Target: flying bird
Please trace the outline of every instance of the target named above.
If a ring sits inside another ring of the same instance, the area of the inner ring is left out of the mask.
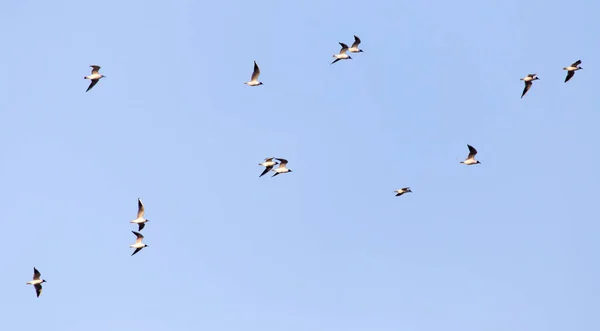
[[[352,59],[347,53],[348,47],[346,44],[339,42],[342,48],[338,54],[334,54],[333,57],[337,59],[330,64],[333,64],[340,60],[345,59]]]
[[[97,65],[90,65],[91,68],[92,66],[92,70],[90,75],[84,77],[84,79],[90,79],[91,81],[90,85],[86,91],[87,92],[95,86],[101,78],[107,77],[103,75],[98,72],[99,71],[101,67]]]
[[[475,155],[477,154],[477,150],[473,147],[472,146],[467,144],[468,150],[469,148],[469,152],[468,156],[465,161],[461,161],[460,163],[462,163],[466,165],[480,164],[480,161],[476,160],[475,159]]]
[[[41,274],[40,273],[34,266],[34,271],[33,280],[31,281],[29,281],[25,284],[29,284],[33,285],[36,291],[36,294],[39,299],[39,297],[42,291],[42,283],[46,282],[46,280],[40,279]]]
[[[133,231],[131,232],[137,236],[135,244],[130,245],[129,247],[131,248],[135,248],[135,250],[132,254],[131,256],[135,255],[138,252],[145,247],[149,246],[141,242],[143,241],[144,236],[138,232]]]
[[[398,190],[393,191],[398,194],[395,195],[397,196],[400,196],[406,193],[411,192],[412,192],[410,188],[411,187],[404,187],[406,188],[402,188]]]
[[[253,73],[249,82],[245,82],[244,84],[246,84],[250,86],[256,86],[263,85],[263,83],[258,81],[258,78],[260,74],[260,70],[255,60],[254,63],[254,68]]]
[[[276,173],[271,177],[274,177],[280,174],[285,173],[292,172],[292,170],[287,168],[286,166],[288,162],[286,159],[278,158],[274,158],[279,161],[280,161],[278,168],[272,170]]]
[[[144,216],[144,206],[141,200],[138,197],[138,209],[137,218],[129,222],[132,223],[138,224],[138,231],[140,231],[145,227],[145,223],[149,221],[150,220],[145,219]]]
[[[531,87],[534,80],[538,80],[537,74],[530,74],[525,77],[520,79],[524,81],[525,85],[524,89],[522,93],[521,98],[523,98],[523,97]]]
[[[362,52],[364,51],[358,48],[360,47],[358,47],[361,42],[360,38],[355,35],[354,34],[354,38],[355,40],[351,47],[347,50],[352,53],[357,53]]]
[[[582,62],[583,61],[579,60],[575,62],[568,67],[564,67],[563,70],[568,70],[567,75],[564,82],[566,83],[567,82],[574,76],[575,72],[575,71],[583,69],[583,68],[579,66]]]
[[[259,163],[260,166],[264,166],[265,168],[265,170],[261,173],[259,177],[261,177],[267,173],[272,170],[275,165],[279,164],[278,162],[274,161],[273,162],[274,157],[268,157],[270,158],[265,158],[265,162]]]

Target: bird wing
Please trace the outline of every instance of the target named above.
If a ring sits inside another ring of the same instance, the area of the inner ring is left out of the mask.
[[[272,170],[273,166],[267,166],[264,170],[259,177],[261,177],[267,173]]]
[[[142,202],[138,197],[138,209],[137,218],[142,218],[144,215],[144,207]]]
[[[138,223],[138,231],[140,231],[145,227],[145,223]]]
[[[576,67],[580,65],[582,62],[581,60],[578,60],[571,65],[572,67]]]
[[[260,74],[260,70],[255,60],[254,62],[254,68],[253,73],[251,77],[251,81],[257,81]]]
[[[564,82],[566,83],[567,82],[573,77],[575,72],[573,71],[567,71],[567,75]]]
[[[469,151],[469,153],[467,159],[473,159],[477,153],[477,150],[472,146],[467,144]]]
[[[94,74],[98,74],[98,70],[99,71],[101,67],[97,65],[90,65],[91,68],[92,66],[92,70],[91,74],[93,75]]]
[[[410,187],[405,187],[401,189],[406,192],[406,191],[410,190]]]
[[[38,284],[34,285],[36,292],[37,298],[38,296],[38,299],[41,294],[42,290],[42,286],[41,284]]]
[[[528,74],[528,77],[534,78],[537,74]]]
[[[286,159],[276,158],[275,159],[279,161],[280,161],[280,163],[279,167],[283,168],[284,167],[287,165],[288,161]]]
[[[33,280],[39,280],[41,275],[41,274],[34,266],[34,271]]]
[[[273,157],[268,157],[267,159],[266,157],[264,161],[267,162],[271,161],[275,158]]]
[[[139,252],[142,248],[141,246],[140,248],[136,248],[134,252],[133,252],[131,256],[132,256]]]
[[[340,42],[339,43],[341,46],[342,47],[339,54],[342,54],[346,52],[349,47],[344,43]]]
[[[355,35],[354,34],[354,38],[355,40],[351,47],[353,48],[357,48],[358,46],[361,42],[360,38]]]
[[[330,65],[335,63],[339,61],[341,59],[337,58],[331,63],[330,64]]]
[[[87,90],[85,91],[87,92],[91,89],[98,83],[99,79],[92,79],[90,84]]]
[[[525,86],[521,96],[522,99],[523,97],[531,87],[532,86],[532,82],[530,81],[526,82],[525,81]]]
[[[132,233],[136,235],[137,239],[136,237],[136,243],[141,243],[143,238],[144,238],[144,236],[138,232],[132,231]]]

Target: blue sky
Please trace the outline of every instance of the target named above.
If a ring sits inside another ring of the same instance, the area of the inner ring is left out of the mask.
[[[597,42],[599,4],[592,1],[296,1],[169,1],[8,1],[0,9],[0,28],[4,31],[0,88],[0,142],[2,146],[0,206],[3,271],[0,275],[2,327],[8,330],[85,330],[346,331],[466,331],[597,330],[600,326],[597,201],[599,185],[597,67],[600,49]],[[149,247],[131,258],[137,197],[143,199],[150,222],[142,232]],[[287,158],[293,174],[261,178],[258,163],[270,156]],[[340,42],[352,43],[353,33],[361,37],[364,52],[329,66]],[[35,265],[48,282],[40,299],[28,284]],[[100,64],[106,77],[87,94],[89,64]],[[478,148],[481,165],[468,167],[458,163],[468,154],[467,143]],[[563,67],[581,58],[583,70],[565,85]],[[260,64],[262,86],[254,88],[242,84],[249,79],[254,59]],[[522,76],[536,72],[540,78],[522,100]],[[392,190],[410,185],[414,193],[396,198]]]

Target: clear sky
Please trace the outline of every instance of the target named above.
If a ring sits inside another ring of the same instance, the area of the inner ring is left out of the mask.
[[[599,331],[600,287],[598,206],[600,117],[598,86],[600,55],[597,1],[315,1],[22,1],[5,1],[0,7],[2,38],[0,93],[0,217],[1,221],[0,326],[1,330],[34,330],[389,331]],[[137,197],[146,205],[145,249],[131,258]],[[286,158],[293,173],[257,178],[263,168],[257,164],[269,156]],[[340,42],[352,43],[354,33],[361,38],[364,52],[330,66]],[[91,64],[99,64],[107,77],[86,94]],[[39,300],[29,282],[35,265],[47,281]],[[466,143],[478,148],[481,165],[467,167],[459,163],[468,154]],[[563,67],[581,58],[583,69],[565,85]],[[262,87],[247,87],[254,59],[260,64]],[[536,72],[540,78],[522,100],[523,76]],[[409,185],[414,192],[396,198],[393,190]]]

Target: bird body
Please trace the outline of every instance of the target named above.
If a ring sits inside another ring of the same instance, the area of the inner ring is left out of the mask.
[[[250,81],[243,83],[251,86],[256,86],[263,85],[263,83],[258,81],[258,77],[260,76],[260,70],[255,60],[254,63],[254,68],[252,76]]]
[[[459,162],[467,165],[481,164],[480,163],[480,161],[476,160],[475,159],[475,155],[477,154],[477,150],[473,147],[472,146],[467,144],[469,151],[468,157],[463,161]]]
[[[564,67],[563,70],[567,70],[567,75],[564,82],[566,83],[567,82],[574,76],[575,72],[575,71],[583,69],[583,68],[579,66],[581,64],[581,60],[579,60],[575,62],[568,67]]]
[[[526,94],[531,87],[534,80],[538,80],[537,74],[530,74],[525,77],[520,79],[521,80],[523,80],[525,84],[525,86],[522,93],[521,98]]]
[[[346,53],[349,47],[346,44],[339,42],[340,46],[341,44],[341,49],[339,53],[338,54],[334,54],[333,57],[337,59],[330,64],[333,64],[340,60],[347,59],[353,59]]]
[[[145,209],[144,211],[144,206],[140,199],[138,197],[138,209],[137,218],[133,220],[130,221],[130,223],[138,224],[138,231],[140,231],[145,227],[145,223],[150,221],[144,218]]]
[[[412,192],[410,188],[411,187],[404,187],[406,188],[402,188],[398,190],[393,191],[398,194],[395,195],[397,196],[400,196],[406,193],[411,192]]]
[[[359,53],[364,51],[358,48],[360,47],[358,47],[361,42],[360,38],[355,35],[354,34],[354,38],[355,40],[353,44],[352,44],[350,48],[348,48],[348,51],[352,53]]]
[[[133,248],[135,248],[135,251],[130,255],[132,256],[139,252],[139,251],[145,247],[149,246],[141,242],[143,241],[144,236],[142,235],[138,232],[132,231],[132,233],[136,235],[136,242],[128,247]]]
[[[34,271],[33,280],[26,282],[26,284],[28,284],[33,285],[36,291],[36,295],[38,298],[41,294],[42,290],[42,283],[46,282],[46,280],[40,279],[41,275],[41,274],[34,266]]]
[[[260,166],[264,166],[265,168],[265,170],[258,176],[261,177],[267,173],[272,170],[275,165],[279,164],[278,162],[274,161],[273,162],[274,157],[268,157],[270,158],[265,158],[265,161],[261,163],[259,163]]]
[[[95,86],[101,78],[104,78],[105,76],[99,73],[99,71],[101,67],[97,65],[90,65],[91,68],[92,66],[92,71],[90,75],[86,76],[84,76],[84,79],[88,79],[92,81],[91,82],[87,90],[85,91],[87,92]]]
[[[285,173],[292,172],[292,170],[286,167],[288,162],[286,159],[276,158],[275,159],[281,162],[280,163],[278,167],[278,168],[271,170],[275,172],[275,174],[271,177],[274,177],[280,174]]]

